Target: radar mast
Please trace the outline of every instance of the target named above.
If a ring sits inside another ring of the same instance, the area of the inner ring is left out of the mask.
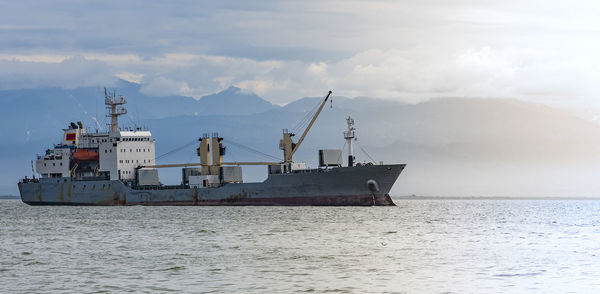
[[[347,125],[348,129],[344,133],[344,137],[347,141],[348,149],[348,165],[349,167],[353,166],[355,158],[353,154],[353,151],[352,142],[355,137],[354,118],[353,120],[350,116],[346,119],[347,121]]]
[[[126,104],[125,98],[120,94],[117,98],[116,91],[110,92],[105,88],[105,104],[109,112],[106,117],[111,117],[110,130],[111,133],[119,133],[118,120],[118,116],[126,114],[127,112],[126,108],[121,105]]]

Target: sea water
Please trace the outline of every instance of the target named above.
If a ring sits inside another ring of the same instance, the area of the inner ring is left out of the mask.
[[[249,293],[329,292],[346,293],[596,293],[600,290],[600,200],[396,200],[397,207],[90,207],[28,206],[17,200],[2,200],[0,204],[0,293],[111,293],[130,292]]]

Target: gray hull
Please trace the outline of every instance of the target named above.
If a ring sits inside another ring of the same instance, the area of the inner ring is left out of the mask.
[[[45,178],[35,182],[20,182],[19,186],[22,202],[32,205],[352,205],[359,206],[382,205],[394,205],[388,193],[405,166],[403,163],[393,165],[379,165],[344,167],[327,170],[314,170],[283,174],[270,174],[264,182],[251,183],[228,184],[215,188],[186,188],[182,187],[172,188],[133,188],[120,181],[101,180],[91,181],[75,181],[69,178]]]

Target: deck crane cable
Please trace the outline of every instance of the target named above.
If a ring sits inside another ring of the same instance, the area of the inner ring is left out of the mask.
[[[356,143],[363,153],[370,159],[373,164],[377,163],[376,162],[366,151],[366,150],[362,148],[362,147],[358,142],[357,140]]]
[[[298,123],[294,129],[293,128],[294,133],[299,132],[307,126],[310,122],[312,118],[318,110],[322,100],[319,100],[315,106],[309,111],[308,111],[299,123]]]
[[[293,133],[299,132],[301,130],[310,122],[310,120],[314,115],[321,103],[321,100],[319,100],[315,106],[309,111],[304,115],[304,116],[292,130]]]
[[[196,139],[184,145],[177,148],[171,150],[157,157],[156,156],[156,161],[177,152],[182,150],[198,142]]]
[[[303,117],[299,120],[295,126],[291,129],[292,133],[296,133],[300,131],[309,121],[310,119],[313,115],[315,111],[314,107],[312,110],[306,112]]]
[[[227,143],[237,147],[245,150],[252,153],[273,159],[278,161],[282,161],[282,159],[275,156],[270,155],[260,151],[254,149],[239,143],[237,143],[229,139],[224,139],[223,141]]]
[[[347,142],[348,141],[344,140],[344,144],[342,148],[339,150],[344,150],[347,144]],[[340,152],[340,156],[338,158],[338,162],[342,161],[342,152]]]
[[[295,132],[300,126],[301,125],[310,119],[311,115],[310,114],[314,112],[318,106],[318,104],[314,106],[310,111],[307,112],[306,111],[304,115],[292,129],[292,132]]]

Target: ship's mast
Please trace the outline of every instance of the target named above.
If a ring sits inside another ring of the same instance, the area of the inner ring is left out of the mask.
[[[116,133],[119,131],[118,122],[118,116],[128,113],[125,107],[119,105],[127,104],[125,98],[121,95],[117,97],[116,92],[109,92],[105,87],[105,104],[109,112],[106,117],[111,117],[110,130],[111,133]]]
[[[355,137],[354,126],[354,120],[349,116],[347,119],[347,125],[348,129],[344,133],[344,137],[347,141],[348,149],[348,165],[349,167],[353,166],[353,165],[355,158],[353,155],[353,151],[352,142]]]

